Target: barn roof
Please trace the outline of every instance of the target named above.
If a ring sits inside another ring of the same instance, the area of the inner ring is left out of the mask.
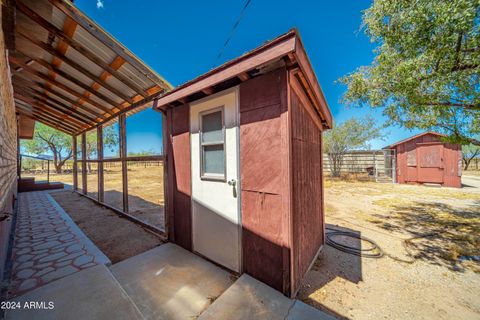
[[[170,84],[105,31],[76,8],[69,0],[7,0],[9,7],[9,11],[4,19],[9,22],[10,32],[6,33],[15,102],[17,112],[69,134],[78,134],[113,119],[120,113],[135,112],[143,108],[155,98],[172,88]]]
[[[387,146],[382,149],[391,149],[396,146],[417,138],[422,136],[429,135],[435,135],[441,137],[446,137],[446,135],[439,133],[431,131],[427,131],[410,137]]]
[[[294,29],[266,43],[261,46],[219,66],[200,76],[179,86],[163,95],[154,103],[154,109],[164,111],[169,108],[175,107],[204,97],[233,86],[280,66],[285,65],[299,70],[295,74],[319,114],[325,128],[332,128],[332,115],[304,48],[298,31]]]

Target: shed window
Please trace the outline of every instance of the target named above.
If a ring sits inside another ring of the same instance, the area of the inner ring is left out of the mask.
[[[200,138],[201,156],[201,177],[206,179],[225,180],[225,135],[223,115],[223,109],[216,109],[216,110],[201,114],[200,120],[201,124]]]

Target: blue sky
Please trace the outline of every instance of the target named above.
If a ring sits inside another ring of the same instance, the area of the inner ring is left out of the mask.
[[[219,52],[244,4],[244,0],[218,1],[152,1],[102,0],[76,0],[75,4],[90,17],[115,37],[147,64],[160,74],[174,86],[181,84],[211,69]],[[374,56],[373,52],[374,46],[360,29],[362,11],[370,6],[371,1],[357,0],[315,1],[308,0],[291,2],[259,0],[252,0],[239,26],[217,65],[234,58],[295,27],[299,30],[311,62],[324,92],[336,122],[341,122],[353,116],[372,114],[381,124],[385,121],[379,110],[363,109],[345,107],[340,100],[346,88],[342,84],[335,83],[337,79],[361,66],[370,64]],[[129,126],[129,151],[147,150],[161,140],[159,127],[149,111]],[[371,148],[379,148],[417,133],[396,127],[385,129],[385,139],[371,141]]]

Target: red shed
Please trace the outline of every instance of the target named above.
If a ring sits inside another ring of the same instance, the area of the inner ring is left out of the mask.
[[[396,154],[396,181],[399,183],[433,183],[448,187],[461,187],[462,159],[461,145],[441,142],[441,138],[445,136],[435,132],[425,132],[388,146],[383,149],[392,149],[392,153]]]
[[[322,131],[331,127],[332,117],[298,34],[293,30],[169,92],[156,100],[154,109],[164,112],[166,125],[167,183],[167,227],[170,240],[219,264],[238,273],[247,273],[289,296],[295,296],[301,280],[312,264],[324,243],[324,218],[322,168]]]

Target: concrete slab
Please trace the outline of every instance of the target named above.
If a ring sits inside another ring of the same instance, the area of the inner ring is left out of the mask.
[[[260,319],[264,320],[285,319],[293,305],[294,301],[286,297],[281,293],[253,278],[244,274],[207,309],[199,318],[199,320],[209,320],[226,319],[230,320],[251,319]]]
[[[335,317],[329,315],[300,301],[296,300],[287,317],[286,320],[335,320]]]
[[[103,265],[98,265],[45,285],[16,298],[10,301],[20,302],[21,309],[17,310],[8,310],[6,314],[6,320],[28,320],[33,319],[40,320],[44,320],[60,319],[64,320],[75,319],[109,319],[126,320],[143,319],[142,315],[116,280],[112,275],[108,268]],[[53,309],[26,309],[24,304],[33,302],[43,303],[46,308],[50,307],[49,302],[53,302]]]
[[[115,264],[110,268],[113,274],[137,306],[146,319],[194,319],[203,311],[232,284],[233,280],[228,272],[185,250],[171,243],[167,243],[144,253]]]

